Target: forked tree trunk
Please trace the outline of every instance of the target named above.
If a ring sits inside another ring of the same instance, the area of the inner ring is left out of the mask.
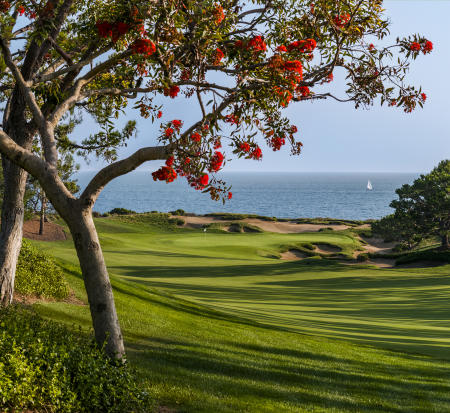
[[[106,342],[105,350],[108,355],[113,358],[123,358],[125,354],[123,339],[115,306],[112,288],[95,226],[90,211],[82,212],[73,211],[69,219],[66,220],[68,224],[72,235],[79,260],[87,293],[94,330],[97,343],[102,344]]]
[[[13,298],[16,266],[22,243],[22,234],[24,214],[24,207],[23,198],[24,198],[27,174],[24,170],[2,157],[3,163],[4,180],[5,180],[1,220],[0,247],[0,306],[6,306],[10,304]]]

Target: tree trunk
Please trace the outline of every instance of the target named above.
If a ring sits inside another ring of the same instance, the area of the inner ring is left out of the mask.
[[[446,250],[450,249],[449,236],[449,234],[447,233],[443,235],[442,234],[441,243],[441,248],[442,250]]]
[[[99,345],[103,345],[106,341],[105,350],[108,355],[113,358],[124,358],[125,352],[121,330],[115,306],[112,288],[109,278],[103,255],[94,223],[90,211],[80,212],[75,211],[67,221],[72,235],[79,260],[84,280],[85,288],[87,292],[90,309],[96,340]]]
[[[6,306],[10,304],[13,298],[16,266],[21,247],[24,212],[24,207],[23,200],[25,192],[27,173],[22,169],[3,157],[4,184],[4,195],[2,208],[0,242],[0,306]]]
[[[45,214],[46,208],[46,198],[45,194],[42,189],[41,192],[41,203],[40,220],[39,235],[43,235],[44,231]]]

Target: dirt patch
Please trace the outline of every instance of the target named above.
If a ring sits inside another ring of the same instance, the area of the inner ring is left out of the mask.
[[[286,260],[300,260],[304,259],[308,257],[308,255],[300,251],[295,249],[292,249],[286,252],[282,253],[281,254],[281,259]]]
[[[85,306],[86,304],[81,300],[76,297],[74,292],[71,290],[68,297],[63,300],[58,300],[50,298],[45,298],[32,295],[23,295],[16,292],[14,294],[13,301],[19,303],[27,305],[31,305],[40,302],[59,302],[57,301],[63,302],[74,305]]]
[[[367,238],[365,237],[361,237],[362,240],[368,244],[362,246],[365,250],[365,252],[376,253],[388,253],[392,252],[392,248],[398,243],[394,242],[384,242],[384,240],[380,238],[373,237]]]
[[[331,228],[334,230],[343,230],[349,228],[348,226],[344,225],[299,224],[292,222],[283,222],[269,221],[253,218],[242,219],[236,222],[247,223],[261,228],[263,231],[279,233],[293,233],[316,232],[324,228]],[[208,224],[224,222],[225,221],[215,217],[195,216],[183,216],[182,218],[185,222],[184,226],[187,227],[199,229]]]
[[[24,222],[23,227],[23,236],[28,239],[44,241],[63,241],[67,239],[67,236],[62,226],[51,222],[44,222],[44,228],[43,235],[39,235],[40,220],[31,220]]]
[[[313,244],[316,246],[315,251],[323,254],[336,253],[341,251],[343,250],[339,247],[327,244],[319,243],[317,244]]]

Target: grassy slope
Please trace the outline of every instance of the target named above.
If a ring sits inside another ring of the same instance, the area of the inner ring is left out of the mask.
[[[97,220],[108,265],[112,275],[118,309],[131,360],[148,381],[151,392],[162,404],[179,407],[181,411],[338,411],[394,412],[399,411],[450,411],[450,363],[445,360],[450,331],[447,275],[450,266],[416,270],[387,270],[347,267],[325,261],[281,262],[264,256],[275,254],[282,245],[304,242],[328,242],[342,247],[345,253],[358,246],[353,239],[341,234],[226,234],[176,230],[166,231],[143,224],[135,225],[108,220]],[[89,326],[88,308],[58,303],[38,305],[40,312],[52,318]],[[72,285],[80,297],[84,295],[71,242],[42,244],[64,262]],[[246,319],[230,316],[214,310],[223,310]],[[165,291],[189,299],[189,302],[160,291]],[[351,338],[353,342],[335,339],[334,337]],[[263,322],[263,327],[249,320]]]

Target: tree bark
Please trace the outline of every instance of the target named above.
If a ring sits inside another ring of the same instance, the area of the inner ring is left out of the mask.
[[[40,220],[39,235],[43,235],[44,231],[45,216],[46,206],[46,198],[45,194],[43,190],[41,190],[41,203]]]
[[[72,235],[83,275],[85,288],[87,293],[96,340],[99,345],[105,343],[105,351],[112,358],[124,358],[125,352],[121,330],[115,306],[112,288],[95,226],[90,211],[79,212],[75,210],[67,221]]]
[[[16,266],[21,247],[22,239],[22,231],[24,215],[24,207],[23,200],[25,192],[27,173],[22,169],[2,156],[5,185],[4,186],[4,195],[2,208],[0,242],[0,306],[6,306],[11,303],[13,298]]]
[[[441,248],[442,250],[446,250],[450,249],[449,234],[447,233],[443,235],[442,234],[441,243]]]

